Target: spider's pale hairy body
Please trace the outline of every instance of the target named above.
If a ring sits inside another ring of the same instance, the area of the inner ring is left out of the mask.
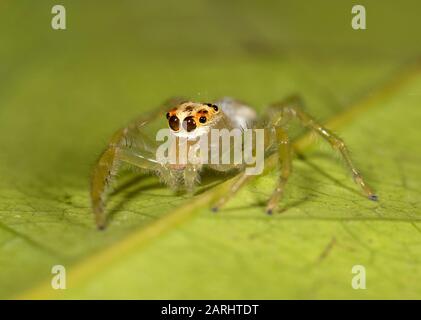
[[[205,168],[221,172],[234,171],[241,172],[232,185],[229,192],[224,195],[212,208],[216,212],[252,177],[246,174],[245,163],[214,163],[188,162],[163,163],[157,161],[156,154],[158,147],[155,141],[147,136],[144,128],[155,117],[166,117],[171,134],[175,138],[176,144],[173,152],[179,153],[182,148],[190,149],[196,147],[199,139],[210,136],[211,129],[224,129],[241,132],[251,129],[264,129],[264,156],[275,153],[278,157],[279,167],[279,176],[276,187],[268,201],[266,208],[266,213],[271,213],[276,209],[283,194],[285,185],[292,170],[291,142],[288,136],[286,127],[291,120],[296,119],[304,126],[321,136],[336,150],[338,150],[352,174],[355,181],[361,188],[364,194],[371,200],[377,200],[376,196],[367,185],[361,175],[352,162],[347,149],[343,141],[333,133],[319,124],[313,118],[303,111],[301,100],[296,96],[292,96],[278,103],[272,104],[259,119],[253,108],[246,104],[230,98],[226,98],[210,103],[204,103],[176,100],[171,100],[165,106],[165,111],[159,109],[156,115],[148,119],[137,119],[124,128],[115,133],[111,139],[107,149],[103,152],[94,168],[91,183],[91,199],[97,227],[103,229],[106,223],[105,210],[106,198],[114,179],[122,164],[126,164],[145,170],[155,172],[165,184],[174,189],[184,189],[188,192],[193,193],[196,185],[200,182],[201,171]],[[211,142],[208,147],[210,152],[215,147]]]

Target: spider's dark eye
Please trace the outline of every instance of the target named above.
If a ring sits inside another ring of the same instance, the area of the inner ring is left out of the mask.
[[[205,118],[207,117],[200,117],[199,120],[200,123],[205,123],[207,119]]]
[[[190,132],[196,129],[196,123],[192,116],[188,116],[190,117],[186,117],[183,122],[183,127],[189,132]]]
[[[170,118],[170,114],[169,111],[166,115],[166,118],[169,119]]]
[[[207,103],[205,104],[209,107],[211,107],[216,111],[218,111],[219,108],[217,108],[219,107],[211,103]]]
[[[169,119],[169,125],[172,130],[177,131],[179,130],[180,122],[177,116],[171,116]]]

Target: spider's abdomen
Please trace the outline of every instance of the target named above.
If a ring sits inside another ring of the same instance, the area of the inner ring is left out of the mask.
[[[229,97],[225,97],[215,102],[221,109],[223,112],[231,122],[235,128],[238,128],[244,130],[248,128],[252,128],[256,120],[257,116],[256,111],[249,106],[244,103]]]

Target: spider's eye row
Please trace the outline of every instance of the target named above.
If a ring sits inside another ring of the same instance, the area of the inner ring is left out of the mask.
[[[177,131],[179,130],[180,122],[178,117],[173,115],[174,116],[169,117],[169,125],[172,130]]]
[[[192,116],[188,116],[190,117],[186,117],[183,122],[183,127],[188,131],[186,132],[190,132],[196,129],[196,123]]]
[[[215,105],[211,103],[207,103],[205,104],[209,107],[211,107],[216,111],[220,110],[219,109],[218,106]]]
[[[203,116],[199,118],[199,122],[202,123],[206,123],[206,119],[207,121],[206,117]]]

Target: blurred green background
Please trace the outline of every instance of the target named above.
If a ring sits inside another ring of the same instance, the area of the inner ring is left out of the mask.
[[[249,299],[398,298],[417,298],[421,297],[420,234],[421,151],[419,147],[421,113],[420,36],[420,1],[357,1],[367,9],[367,29],[358,31],[351,29],[351,9],[356,1],[224,1],[220,0],[142,1],[6,1],[0,2],[0,298],[104,298],[175,299],[232,298]],[[359,111],[335,128],[348,143],[359,166],[380,196],[380,203],[370,203],[360,195],[342,166],[322,143],[306,152],[304,158],[294,160],[295,169],[283,202],[284,212],[270,217],[264,216],[263,207],[274,185],[276,172],[271,172],[252,183],[218,215],[209,214],[209,200],[219,189],[193,197],[175,196],[151,175],[126,184],[109,200],[110,226],[104,233],[95,230],[89,205],[88,184],[91,167],[113,132],[136,116],[153,109],[170,96],[186,96],[204,102],[226,95],[237,97],[254,105],[259,109],[292,93],[300,93],[306,101],[308,111],[322,121],[334,120],[356,107]],[[67,30],[57,31],[51,28],[51,7],[56,4],[65,5],[67,15]],[[355,290],[351,288],[352,265],[363,264],[367,270],[367,290]],[[67,290],[51,289],[51,266],[64,265],[67,271]],[[396,80],[397,86],[386,86]]]

